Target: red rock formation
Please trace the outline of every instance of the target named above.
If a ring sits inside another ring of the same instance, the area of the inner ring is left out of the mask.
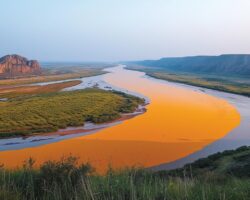
[[[39,74],[41,73],[41,69],[39,64],[38,61],[34,60],[28,60],[25,58],[18,55],[8,55],[1,58],[0,59],[0,76],[3,77],[12,77],[29,74]]]

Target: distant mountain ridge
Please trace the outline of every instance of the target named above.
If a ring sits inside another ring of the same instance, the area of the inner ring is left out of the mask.
[[[39,74],[41,71],[40,65],[39,65],[38,61],[34,60],[28,60],[27,58],[17,55],[7,55],[1,58],[0,59],[0,77],[6,78],[18,76],[28,75],[35,74]]]
[[[199,73],[218,74],[239,75],[243,75],[250,76],[250,54],[224,54],[226,55],[214,56],[199,56],[181,57],[177,57],[163,58],[159,60],[149,60],[133,62],[132,63],[139,65],[158,68],[167,70],[184,72]]]

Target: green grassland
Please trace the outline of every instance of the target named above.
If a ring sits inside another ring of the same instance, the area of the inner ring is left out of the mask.
[[[182,83],[185,84],[211,89],[232,93],[242,95],[250,97],[250,83],[245,79],[237,77],[222,77],[202,74],[196,75],[198,74],[192,74],[184,73],[186,74],[175,72],[169,72],[165,70],[158,69],[154,69],[151,67],[138,67],[140,66],[134,67],[131,66],[127,68],[129,69],[136,70],[145,72],[148,75],[155,78],[165,80],[172,82]]]
[[[228,151],[210,156],[207,158],[199,160],[180,169],[171,171],[154,172],[141,168],[129,168],[117,171],[111,169],[104,175],[97,175],[89,163],[81,164],[77,163],[77,158],[73,157],[63,158],[59,161],[49,161],[44,163],[37,169],[33,169],[34,160],[30,159],[24,162],[23,168],[12,170],[4,169],[4,165],[0,170],[0,199],[11,200],[17,199],[44,200],[66,200],[70,199],[75,200],[79,199],[94,200],[191,200],[250,200],[250,176],[249,172],[250,160],[250,147],[243,147],[234,151]]]
[[[21,94],[16,97],[12,98],[5,102],[0,102],[0,137],[23,136],[38,133],[53,132],[59,129],[68,127],[69,126],[82,126],[86,120],[96,123],[105,122],[119,118],[121,113],[126,113],[133,112],[139,104],[143,103],[142,99],[133,96],[118,92],[114,92],[97,89],[86,89],[84,90],[61,92],[44,92],[36,94]]]

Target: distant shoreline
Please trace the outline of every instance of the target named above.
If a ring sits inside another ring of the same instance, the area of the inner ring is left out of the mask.
[[[193,86],[200,87],[207,89],[210,89],[218,91],[225,92],[233,94],[240,95],[250,98],[250,94],[248,93],[233,92],[233,91],[217,87],[218,88],[211,86],[212,87],[202,85],[200,84],[196,84],[189,82],[174,80],[160,78],[152,74],[145,72],[146,74],[147,75],[153,78],[154,78],[167,81],[176,83],[180,83],[189,85]]]
[[[191,75],[173,74],[169,72],[154,71],[150,72],[146,70],[127,66],[126,69],[131,70],[143,72],[148,76],[156,79],[168,81],[168,82],[179,83],[193,86],[220,91],[244,96],[250,98],[250,85],[249,87],[249,91],[238,91],[238,88],[239,90],[241,86],[230,84],[232,85],[227,85],[223,83],[217,84],[217,85],[212,82],[206,81],[207,85],[205,85],[205,81],[203,84],[195,80],[194,74],[193,77]],[[160,76],[155,75],[154,73],[162,74],[162,77]],[[236,88],[231,88],[230,90],[230,87],[234,87]],[[198,79],[199,77],[197,76],[196,78]],[[200,78],[201,80],[203,79],[201,78]],[[169,76],[171,77],[166,77]],[[186,78],[188,77],[189,79]],[[210,86],[208,85],[211,84]]]

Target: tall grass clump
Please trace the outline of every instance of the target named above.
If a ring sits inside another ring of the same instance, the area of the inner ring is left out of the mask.
[[[111,200],[109,199],[119,200],[180,200],[233,200],[240,199],[245,200],[250,199],[250,181],[249,177],[240,178],[236,176],[229,175],[212,172],[191,176],[187,176],[185,171],[176,176],[165,173],[153,172],[147,169],[135,167],[118,170],[109,169],[106,174],[101,175],[96,173],[89,163],[79,165],[77,157],[70,156],[62,158],[58,161],[48,161],[44,163],[38,168],[33,168],[34,160],[32,159],[25,161],[23,167],[19,169],[10,170],[6,169],[2,166],[0,172],[0,199],[19,199],[66,200],[70,199],[103,200]]]

